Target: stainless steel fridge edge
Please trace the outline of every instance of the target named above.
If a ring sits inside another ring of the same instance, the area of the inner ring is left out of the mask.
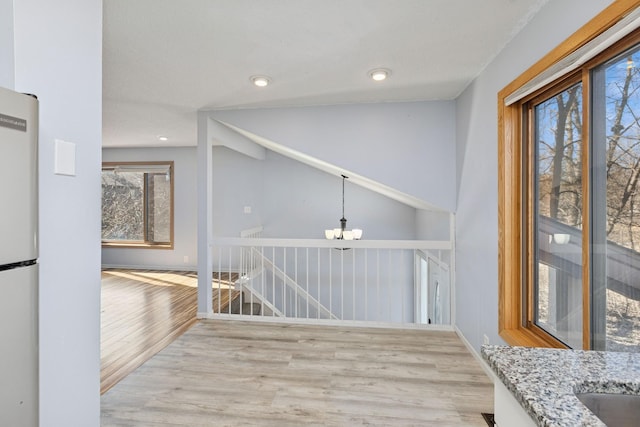
[[[0,87],[0,201],[0,321],[0,340],[3,346],[0,352],[0,426],[37,426],[39,406],[38,399],[39,390],[38,307],[38,156],[38,102],[34,97],[22,94]]]

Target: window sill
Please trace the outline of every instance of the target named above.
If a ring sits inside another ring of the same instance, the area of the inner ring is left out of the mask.
[[[102,248],[125,248],[148,249],[173,249],[173,244],[159,244],[137,243],[122,243],[106,242],[102,242]]]
[[[519,328],[517,329],[503,329],[499,334],[502,339],[508,344],[512,346],[536,347],[553,348],[568,348],[566,345],[550,337],[543,337],[525,328]]]

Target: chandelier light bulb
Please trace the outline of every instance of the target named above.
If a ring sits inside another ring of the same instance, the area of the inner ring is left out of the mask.
[[[325,230],[325,238],[329,240],[335,239],[342,240],[359,240],[362,236],[363,231],[360,229],[347,230],[346,228],[347,220],[344,216],[344,186],[345,180],[349,178],[342,174],[342,217],[340,220],[341,226],[340,228],[328,229]]]

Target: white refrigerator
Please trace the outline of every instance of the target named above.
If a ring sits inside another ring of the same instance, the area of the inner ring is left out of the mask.
[[[38,426],[38,194],[37,161],[38,141],[38,102],[35,97],[22,94],[0,87],[0,426]]]

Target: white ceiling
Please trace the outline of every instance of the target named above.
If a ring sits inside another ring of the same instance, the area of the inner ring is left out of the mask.
[[[104,0],[103,101],[103,145],[108,147],[123,146],[196,146],[196,110],[201,109],[223,109],[373,102],[455,99],[509,41],[548,0]],[[376,66],[392,69],[392,76],[384,82],[373,82],[366,73]],[[248,79],[255,74],[268,75],[273,83],[265,88],[255,88]],[[159,142],[158,135],[168,136],[168,142]]]

